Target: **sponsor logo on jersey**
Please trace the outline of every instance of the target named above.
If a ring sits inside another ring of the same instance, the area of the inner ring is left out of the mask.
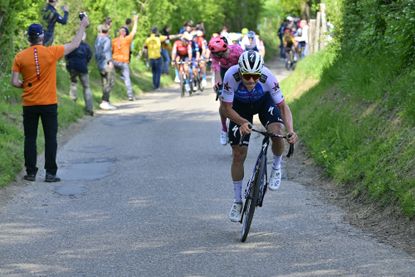
[[[263,74],[261,74],[261,76],[259,80],[261,81],[259,82],[265,83],[268,77],[267,75]]]
[[[233,74],[233,76],[236,82],[237,80],[237,82],[241,81],[241,77],[239,72],[235,72],[237,73]]]

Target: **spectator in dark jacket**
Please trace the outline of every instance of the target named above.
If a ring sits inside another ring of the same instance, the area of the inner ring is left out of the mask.
[[[79,78],[83,88],[83,93],[85,104],[85,110],[87,114],[93,116],[93,109],[92,94],[89,83],[88,64],[92,57],[92,53],[89,45],[85,41],[85,33],[82,41],[79,46],[79,47],[69,54],[65,56],[66,60],[66,67],[70,75],[71,83],[70,92],[70,96],[72,100],[77,101],[77,79]]]
[[[69,11],[67,6],[62,6],[62,11],[64,12],[64,16],[62,17],[57,11],[55,7],[58,1],[59,0],[48,0],[48,4],[46,5],[42,11],[42,15],[44,23],[44,30],[45,28],[44,36],[44,40],[43,45],[48,46],[52,45],[54,38],[54,31],[56,23],[57,22],[64,25],[67,23]]]

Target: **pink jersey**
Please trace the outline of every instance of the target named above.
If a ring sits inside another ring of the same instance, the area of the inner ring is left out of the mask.
[[[234,44],[232,45],[228,45],[229,50],[230,50],[229,54],[227,58],[222,58],[216,57],[212,54],[212,70],[215,72],[219,72],[221,67],[222,68],[228,69],[232,66],[237,64],[240,56],[243,52],[243,50],[239,44]]]

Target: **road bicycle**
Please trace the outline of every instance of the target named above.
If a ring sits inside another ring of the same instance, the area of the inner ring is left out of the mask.
[[[205,72],[206,70],[206,63],[211,60],[210,59],[202,58],[195,64],[197,73],[194,77],[194,88],[196,88],[201,92],[203,92],[204,88],[204,86],[202,86],[202,79],[203,81],[202,71],[200,65],[201,63],[205,63]]]
[[[190,77],[190,74],[186,74],[186,73],[183,67],[184,67],[184,64],[191,64],[188,62],[184,61],[180,60],[182,61],[175,61],[174,63],[178,65],[179,65],[179,75],[181,90],[181,96],[184,97],[186,92],[190,93],[189,94],[189,96],[191,96],[193,91],[193,82]],[[189,86],[188,89],[186,89],[186,84],[190,85]]]
[[[293,70],[295,69],[298,58],[296,50],[296,49],[294,46],[290,48],[288,47],[285,48],[286,59],[285,60],[285,68],[288,70]]]
[[[251,225],[256,207],[262,207],[264,197],[268,186],[267,163],[267,152],[270,142],[270,138],[276,137],[279,138],[289,139],[290,135],[271,134],[265,131],[261,131],[253,128],[251,130],[264,136],[261,149],[255,164],[253,172],[247,183],[244,196],[244,203],[242,209],[242,213],[240,221],[242,225],[241,234],[241,242],[245,242],[247,238]],[[294,151],[294,145],[290,144],[286,157],[290,157]],[[242,137],[241,139],[240,146],[242,143]]]

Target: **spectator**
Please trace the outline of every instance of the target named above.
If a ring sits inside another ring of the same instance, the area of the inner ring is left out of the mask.
[[[136,33],[137,29],[137,23],[138,17],[139,16],[135,15],[133,21],[133,27],[131,33],[126,36],[127,30],[124,26],[119,29],[119,36],[112,40],[112,54],[113,62],[114,66],[117,71],[121,71],[122,78],[124,81],[127,90],[128,100],[130,101],[134,101],[134,96],[131,82],[130,77],[129,60],[130,50],[131,44]]]
[[[56,69],[57,61],[65,55],[69,54],[79,46],[86,28],[90,24],[86,15],[81,22],[79,29],[75,36],[69,44],[46,47],[42,45],[44,37],[44,32],[42,26],[38,24],[31,24],[28,29],[28,40],[31,46],[16,54],[13,62],[11,84],[15,87],[23,89],[22,99],[23,104],[24,150],[26,174],[23,178],[29,181],[35,181],[38,168],[36,167],[37,161],[37,156],[36,143],[39,118],[41,118],[45,140],[45,182],[59,182],[60,178],[56,176],[57,170],[56,158],[57,148],[58,114],[56,82]],[[23,80],[19,80],[21,75]]]
[[[64,13],[63,17],[58,13],[55,7],[57,4],[58,0],[48,0],[48,4],[46,5],[42,11],[42,17],[44,21],[44,26],[46,30],[44,33],[43,45],[47,46],[51,46],[54,40],[54,31],[56,23],[57,22],[64,25],[67,23],[69,12],[68,7],[65,5],[61,8]]]
[[[299,24],[299,28],[297,29],[295,39],[298,43],[298,50],[300,54],[301,59],[302,58],[308,54],[308,33],[309,27],[306,20],[301,20]]]
[[[160,86],[160,81],[162,69],[162,64],[163,62],[161,56],[161,42],[166,40],[169,38],[165,36],[159,36],[157,27],[153,27],[151,30],[151,34],[145,41],[144,46],[147,50],[151,69],[152,69],[153,89],[157,90]]]
[[[109,25],[103,24],[99,26],[99,33],[96,39],[95,44],[95,60],[101,76],[102,87],[103,91],[102,97],[102,101],[100,104],[100,108],[104,110],[113,110],[117,108],[110,104],[110,93],[115,83],[114,78],[114,68],[112,58],[112,51],[111,40],[109,37],[109,32],[110,28]]]
[[[170,38],[166,40],[161,42],[161,48],[162,46],[161,54],[163,61],[162,70],[162,74],[168,74],[169,72],[169,65],[171,60],[170,56],[171,48]],[[166,26],[162,29],[161,34],[164,36],[169,37],[170,33],[170,27]]]
[[[65,56],[67,62],[66,67],[70,75],[71,83],[70,92],[70,96],[73,101],[77,101],[77,79],[79,79],[83,88],[83,93],[85,104],[85,111],[88,115],[93,116],[93,108],[92,93],[90,88],[88,70],[88,64],[92,57],[92,53],[89,45],[85,41],[86,35],[85,33],[79,46],[79,47],[69,54]]]

